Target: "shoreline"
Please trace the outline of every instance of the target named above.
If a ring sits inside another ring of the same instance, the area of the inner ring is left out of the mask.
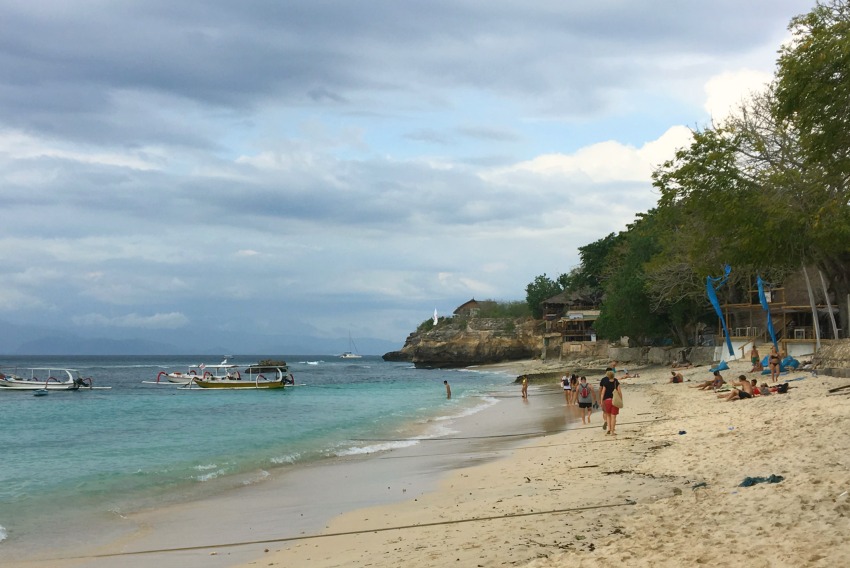
[[[718,399],[716,393],[687,388],[711,377],[707,366],[682,370],[686,383],[669,384],[669,367],[640,369],[640,377],[623,382],[626,405],[620,415],[616,441],[601,433],[601,413],[593,413],[594,425],[537,437],[505,453],[501,459],[452,471],[435,490],[413,500],[349,512],[332,520],[322,537],[269,547],[270,551],[241,567],[307,565],[326,568],[356,565],[424,567],[449,564],[484,567],[510,565],[546,568],[575,564],[586,567],[715,565],[734,566],[829,566],[850,564],[850,546],[843,537],[850,528],[850,480],[846,455],[846,428],[850,423],[850,400],[828,390],[850,384],[850,380],[801,372],[782,377],[793,386],[789,393],[729,402]],[[766,382],[768,377],[748,373],[749,363],[734,360],[724,375],[728,381],[740,374]],[[781,476],[783,481],[739,487],[744,480],[779,479],[770,475]]]
[[[576,410],[566,407],[557,382],[531,383],[528,400],[521,399],[518,386],[498,396],[499,402],[481,412],[453,420],[455,434],[420,442],[415,446],[293,469],[267,483],[184,505],[143,512],[133,517],[141,529],[129,538],[95,550],[85,558],[11,563],[12,568],[83,568],[168,566],[197,567],[312,566],[326,568],[358,565],[424,567],[454,563],[461,566],[550,568],[577,563],[582,567],[715,565],[734,566],[829,566],[850,564],[850,547],[842,537],[850,527],[850,481],[845,432],[850,420],[850,388],[829,394],[829,389],[850,385],[850,380],[801,372],[784,376],[791,386],[788,394],[725,402],[712,393],[689,388],[712,376],[706,366],[682,370],[686,383],[671,384],[669,367],[639,368],[640,377],[622,382],[626,404],[620,415],[616,440],[601,431],[601,412],[594,410],[589,426],[574,422]],[[468,369],[519,375],[541,368],[534,360]],[[768,377],[747,373],[750,364],[734,360],[723,374],[727,381],[742,373],[766,382]],[[231,538],[227,523],[248,521],[252,530],[240,539]],[[783,481],[738,487],[747,478],[766,479],[780,475]],[[176,550],[125,555],[121,551],[138,550],[141,544],[149,551],[168,547]],[[304,499],[327,499],[307,512]],[[91,554],[117,552],[117,556],[95,558]],[[201,535],[206,545],[190,547]]]
[[[477,412],[469,412],[469,408],[452,417],[437,417],[419,424],[411,423],[405,433],[449,430],[463,433],[421,438],[409,446],[363,455],[349,455],[297,466],[276,473],[261,483],[226,491],[197,500],[140,511],[115,520],[122,527],[104,543],[89,542],[59,554],[41,554],[41,559],[13,559],[5,566],[24,567],[83,567],[100,568],[120,562],[122,566],[178,565],[182,567],[225,567],[250,561],[259,555],[254,546],[229,544],[281,540],[320,532],[331,519],[348,511],[405,500],[434,490],[438,481],[461,463],[465,466],[497,459],[504,450],[551,428],[563,428],[563,421],[541,421],[538,414],[503,414],[504,398],[514,395],[520,401],[519,389],[513,390],[506,381],[508,393],[481,396],[471,407],[483,407]],[[547,395],[534,398],[542,407]]]

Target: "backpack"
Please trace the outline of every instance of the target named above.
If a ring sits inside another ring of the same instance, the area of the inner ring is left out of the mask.
[[[589,383],[585,382],[583,385],[579,383],[580,390],[578,395],[582,398],[588,398],[590,397],[589,388]]]

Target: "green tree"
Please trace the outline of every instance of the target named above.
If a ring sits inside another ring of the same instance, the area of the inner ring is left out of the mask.
[[[526,286],[526,302],[534,318],[539,319],[542,317],[542,302],[547,299],[560,293],[562,289],[558,282],[551,279],[545,274],[536,276],[534,280]]]
[[[617,246],[608,253],[604,270],[606,274],[604,282],[605,297],[601,307],[600,317],[596,322],[595,327],[600,337],[615,340],[623,336],[627,336],[638,344],[645,344],[666,334],[668,327],[663,316],[652,310],[647,290],[644,266],[660,249],[659,244],[650,231],[644,231],[640,220],[619,235]]]
[[[609,255],[623,239],[617,235],[612,233],[605,237],[582,247],[578,249],[581,262],[580,266],[574,269],[568,275],[561,275],[564,279],[563,288],[571,292],[575,292],[586,298],[592,303],[601,303],[604,292],[603,284],[606,277],[606,269]]]
[[[803,235],[810,245],[807,251],[809,259],[823,269],[841,306],[840,313],[843,330],[850,328],[847,300],[850,289],[850,197],[850,7],[846,0],[834,0],[830,2],[819,2],[810,13],[793,18],[789,27],[794,40],[781,49],[777,69],[775,116],[777,120],[793,126],[799,133],[802,157],[808,167],[806,190],[802,198],[807,205],[807,228]]]
[[[834,0],[829,2],[818,2],[811,12],[794,18],[788,26],[794,40],[781,48],[777,68],[776,109],[778,118],[794,122],[801,134],[801,141],[811,160],[826,166],[845,181],[850,168],[850,68],[850,9],[846,0]]]

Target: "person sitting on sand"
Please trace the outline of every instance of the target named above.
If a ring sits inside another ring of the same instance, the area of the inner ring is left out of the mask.
[[[750,352],[750,356],[752,364],[752,368],[749,372],[761,372],[763,369],[763,365],[761,364],[759,352],[756,346],[754,344]]]
[[[684,382],[684,378],[681,372],[673,371],[671,371],[671,375],[672,375],[669,381],[669,383],[680,383]]]
[[[692,388],[696,388],[700,390],[715,390],[721,387],[725,382],[719,371],[714,371],[714,378],[701,384],[692,386]]]
[[[718,395],[718,398],[728,401],[733,401],[743,399],[748,399],[753,397],[752,385],[745,375],[740,375],[735,383],[733,383],[734,387],[728,394],[722,394]]]
[[[757,379],[751,379],[751,383],[752,391],[753,396],[759,396],[761,395],[761,391],[758,386],[757,381]]]
[[[761,396],[766,396],[770,395],[772,391],[771,390],[770,386],[765,382],[761,384],[760,390]]]

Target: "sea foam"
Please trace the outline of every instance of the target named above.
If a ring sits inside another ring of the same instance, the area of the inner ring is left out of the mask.
[[[408,447],[418,444],[418,440],[413,439],[409,440],[392,441],[373,445],[358,447],[352,447],[339,451],[334,454],[339,457],[367,454]]]

